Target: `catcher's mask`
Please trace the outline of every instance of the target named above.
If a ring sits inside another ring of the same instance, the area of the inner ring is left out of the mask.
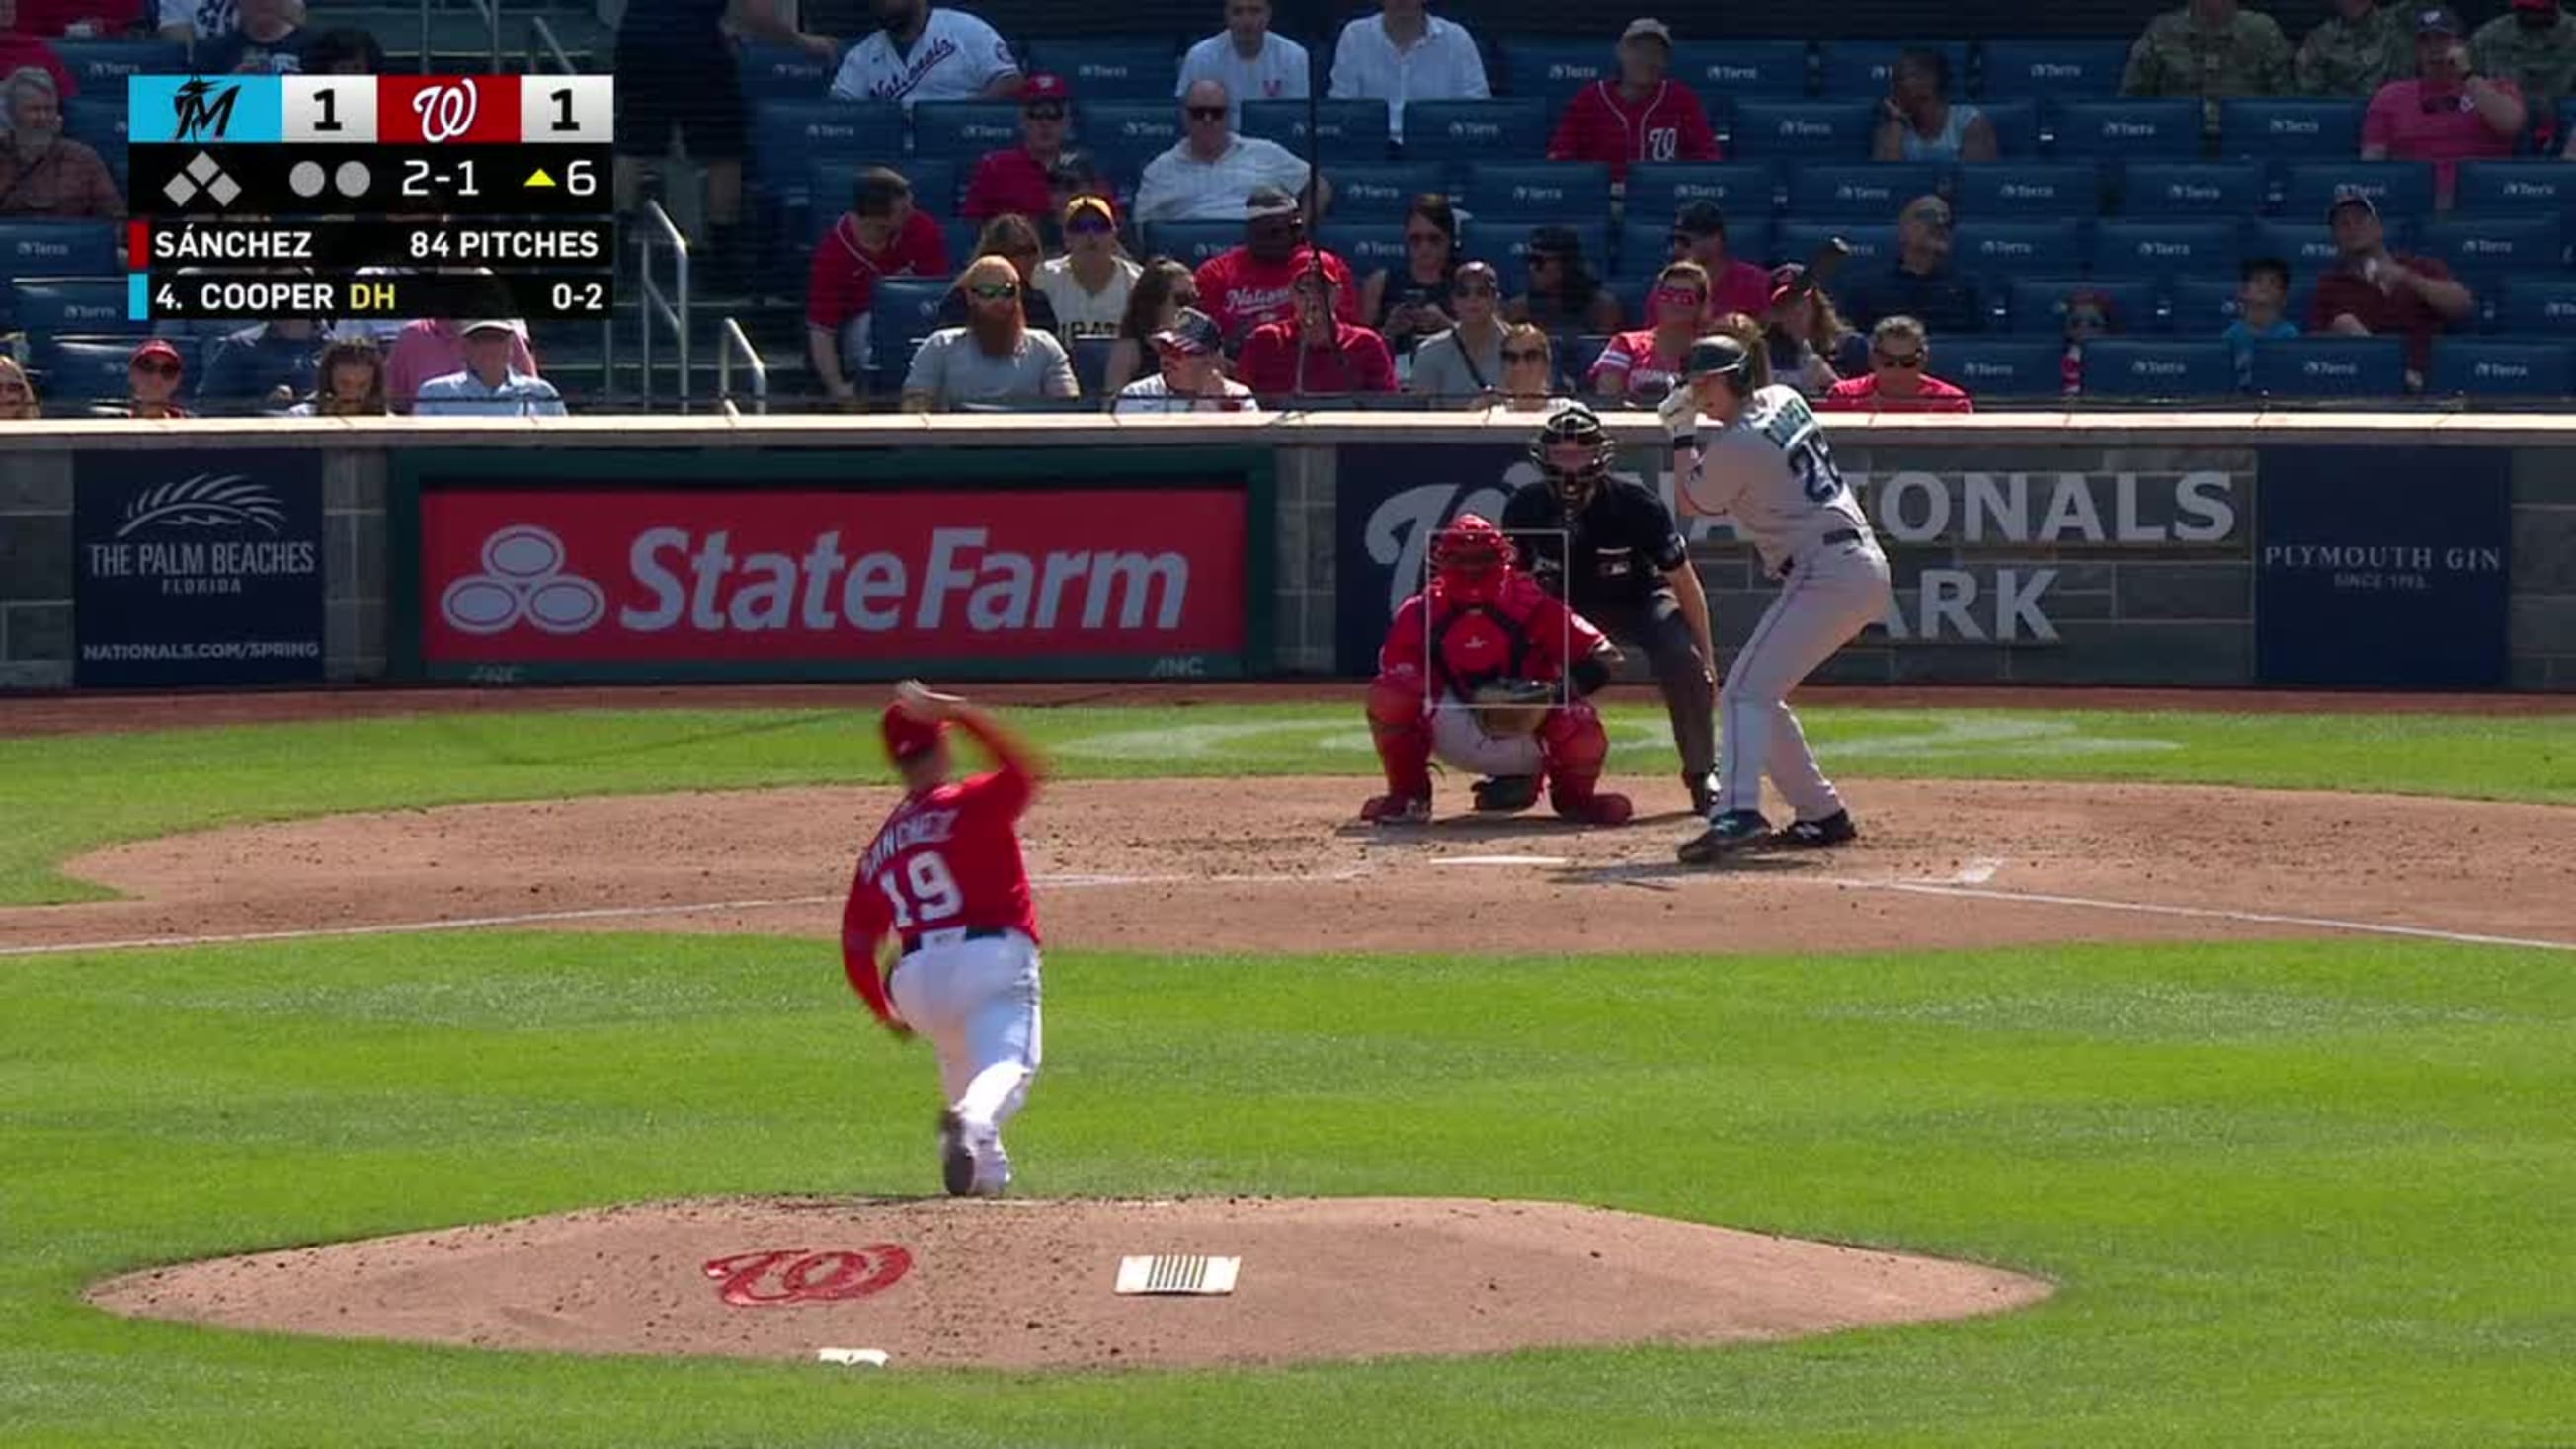
[[[1475,589],[1488,586],[1516,562],[1517,552],[1511,541],[1494,523],[1477,514],[1465,512],[1434,537],[1429,553],[1429,563],[1439,579],[1455,588]]]
[[[1595,411],[1581,403],[1569,403],[1555,410],[1542,424],[1530,455],[1540,465],[1550,491],[1564,508],[1572,512],[1587,506],[1607,477],[1616,447]]]

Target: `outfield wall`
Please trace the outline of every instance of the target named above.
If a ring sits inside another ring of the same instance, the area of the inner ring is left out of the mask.
[[[470,680],[887,677],[1247,677],[1360,671],[1437,525],[1533,476],[1521,451],[1529,424],[1410,412],[1261,418],[1042,417],[95,422],[10,428],[0,464],[0,687],[442,678]],[[1835,422],[1834,455],[1888,541],[1897,576],[1896,608],[1824,671],[1833,680],[2576,689],[2576,418],[2003,414]],[[1771,591],[1721,522],[1691,521],[1722,647],[1745,638]],[[1671,492],[1652,420],[1620,421],[1624,466]]]

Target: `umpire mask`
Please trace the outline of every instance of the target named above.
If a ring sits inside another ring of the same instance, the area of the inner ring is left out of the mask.
[[[1600,419],[1588,406],[1571,402],[1557,409],[1543,422],[1530,453],[1540,467],[1552,494],[1568,514],[1585,509],[1598,493],[1607,477],[1616,449]]]

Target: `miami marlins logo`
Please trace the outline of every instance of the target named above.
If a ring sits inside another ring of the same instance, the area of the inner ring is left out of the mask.
[[[178,88],[174,94],[174,124],[178,133],[177,139],[184,142],[206,139],[221,140],[226,135],[240,89],[238,84],[224,86],[220,94],[209,101],[216,84],[196,76]]]

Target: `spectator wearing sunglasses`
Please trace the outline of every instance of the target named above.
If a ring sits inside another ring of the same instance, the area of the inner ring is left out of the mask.
[[[1247,198],[1246,242],[1200,264],[1195,279],[1201,308],[1216,318],[1227,339],[1238,348],[1254,329],[1292,316],[1292,291],[1299,278],[1318,267],[1332,285],[1343,320],[1359,321],[1357,292],[1346,264],[1337,256],[1306,244],[1302,213],[1296,198],[1284,190],[1265,186]]]
[[[1056,334],[1063,339],[1115,338],[1142,268],[1124,255],[1117,237],[1114,211],[1109,200],[1097,195],[1076,196],[1065,208],[1062,225],[1067,254],[1043,262],[1038,269],[1037,288],[1057,318]]]
[[[1021,94],[1021,145],[988,153],[977,162],[959,213],[967,218],[981,223],[1008,213],[1041,218],[1058,210],[1050,196],[1050,174],[1064,155],[1070,94],[1062,78],[1046,72],[1030,76]]]
[[[1255,328],[1242,346],[1238,376],[1263,397],[1393,393],[1399,389],[1386,341],[1373,330],[1342,320],[1340,304],[1347,285],[1319,267],[1309,267],[1292,284],[1292,317]]]
[[[1676,260],[1664,268],[1648,298],[1649,328],[1615,334],[1592,368],[1587,384],[1594,396],[1619,406],[1656,408],[1671,390],[1693,342],[1706,331],[1709,319],[1717,313],[1711,307],[1708,274],[1696,261]]]
[[[41,405],[31,381],[21,364],[13,357],[0,352],[0,421],[37,419],[41,416]]]
[[[191,413],[177,402],[184,373],[184,361],[172,342],[156,337],[142,342],[129,359],[129,397],[122,407],[110,406],[101,410],[104,415],[135,418],[170,419],[191,417]]]
[[[1555,370],[1553,344],[1547,332],[1529,323],[1515,323],[1505,327],[1500,355],[1502,366],[1501,385],[1492,405],[1499,410],[1517,413],[1553,412],[1559,404],[1572,400],[1561,395]]]
[[[1395,354],[1400,374],[1409,368],[1413,352],[1422,340],[1456,324],[1452,297],[1453,277],[1459,264],[1456,247],[1457,218],[1445,196],[1426,194],[1415,199],[1403,222],[1407,261],[1401,275],[1382,269],[1371,274],[1363,287],[1361,313],[1385,338]]]
[[[2464,26],[2456,11],[2437,5],[2419,11],[2415,19],[2417,77],[2385,84],[2370,100],[2364,114],[2360,158],[2366,161],[2395,160],[2433,163],[2437,209],[2450,207],[2460,160],[2510,157],[2528,116],[2527,107],[2514,81],[2475,74]]]
[[[1584,255],[1579,234],[1566,227],[1544,226],[1533,229],[1523,254],[1528,274],[1527,291],[1509,301],[1504,312],[1508,321],[1529,323],[1551,332],[1611,333],[1618,329],[1623,318],[1617,297],[1599,283]]]
[[[1183,96],[1184,139],[1145,165],[1135,198],[1135,216],[1140,222],[1234,220],[1246,217],[1246,198],[1265,188],[1298,195],[1307,187],[1311,170],[1306,162],[1273,141],[1236,135],[1231,124],[1231,101],[1224,86],[1210,79],[1192,83]],[[1329,206],[1329,184],[1316,180],[1318,208]]]
[[[1023,305],[1025,289],[1013,261],[1000,255],[981,255],[968,265],[956,284],[967,300],[967,324],[935,331],[915,352],[901,397],[907,412],[959,411],[978,406],[996,406],[1076,397],[1078,390],[1066,351],[1054,337],[1028,327]]]
[[[1914,318],[1943,335],[1982,333],[1987,321],[1976,288],[1951,268],[1952,212],[1940,197],[1926,194],[1906,204],[1898,220],[1898,254],[1892,264],[1875,276],[1861,275],[1841,297],[1846,314],[1856,327],[1870,328],[1883,318],[1900,315]]]
[[[1548,160],[1607,163],[1615,180],[1624,182],[1630,164],[1637,162],[1705,162],[1723,159],[1702,102],[1688,86],[1669,79],[1673,41],[1670,29],[1660,20],[1641,18],[1630,21],[1616,47],[1620,73],[1617,79],[1602,78],[1581,90],[1567,106],[1547,147]]]
[[[1871,330],[1868,374],[1836,383],[1817,404],[1818,410],[1886,412],[1973,412],[1972,400],[1964,390],[1928,374],[1929,344],[1924,324],[1911,317],[1900,315],[1884,318]]]
[[[1029,328],[1048,333],[1058,332],[1059,320],[1047,295],[1036,287],[1045,256],[1037,227],[1026,217],[1008,213],[983,225],[973,250],[976,256],[997,255],[1008,259],[1017,268],[1024,316]],[[965,326],[969,319],[968,302],[962,290],[952,290],[943,302],[937,318],[938,326]]]
[[[1160,367],[1158,374],[1139,379],[1119,389],[1111,408],[1112,413],[1260,412],[1251,389],[1224,376],[1221,332],[1212,318],[1193,308],[1185,308],[1151,338]]]
[[[1500,278],[1493,266],[1479,260],[1458,266],[1450,293],[1458,315],[1454,326],[1423,340],[1415,354],[1405,390],[1451,405],[1483,406],[1499,393],[1505,381],[1505,327],[1500,318]]]
[[[1738,312],[1757,316],[1767,308],[1771,288],[1770,275],[1764,268],[1734,256],[1729,246],[1726,219],[1721,206],[1705,199],[1687,204],[1678,211],[1669,239],[1671,259],[1696,262],[1710,278],[1711,307],[1717,313]]]

